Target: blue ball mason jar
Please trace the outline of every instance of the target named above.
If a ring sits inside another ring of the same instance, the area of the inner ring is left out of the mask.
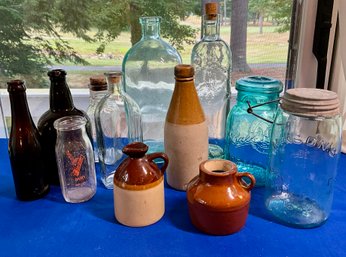
[[[276,115],[272,130],[267,178],[265,188],[265,205],[270,214],[278,221],[287,225],[304,228],[316,227],[324,223],[327,219],[331,210],[333,195],[333,186],[336,174],[342,141],[341,137],[342,129],[338,98],[336,93],[327,90],[303,88],[287,89],[282,99]]]
[[[242,78],[236,81],[235,87],[238,92],[237,97],[237,102],[228,115],[226,125],[226,134],[225,157],[238,165],[238,172],[249,172],[255,176],[256,182],[256,186],[263,186],[265,182],[266,166],[267,168],[270,133],[273,120],[277,109],[279,96],[280,92],[282,92],[283,86],[280,81],[269,77],[259,76],[252,76]],[[253,114],[247,112],[249,106],[253,106]]]

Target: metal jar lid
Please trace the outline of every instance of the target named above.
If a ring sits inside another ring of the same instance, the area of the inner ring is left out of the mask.
[[[281,106],[282,109],[290,113],[296,114],[300,116],[311,117],[331,117],[340,114],[340,105],[337,94],[334,92],[326,90],[313,88],[294,88],[286,91],[282,99]]]

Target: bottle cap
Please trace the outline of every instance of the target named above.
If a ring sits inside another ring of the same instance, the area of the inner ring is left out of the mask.
[[[175,66],[175,67],[174,73],[177,80],[177,78],[181,79],[185,79],[187,78],[189,79],[193,79],[194,73],[194,67],[192,65],[184,64],[179,64]]]
[[[218,12],[218,3],[216,2],[212,2],[210,3],[206,3],[205,6],[205,10],[207,17],[208,20],[215,20],[217,18]]]
[[[107,89],[107,84],[105,78],[102,76],[93,76],[89,78],[91,79],[90,80],[89,89],[93,91],[102,91]]]
[[[22,80],[12,80],[8,82],[7,83],[8,87],[7,88],[8,92],[15,92],[26,91],[26,89],[25,82]]]
[[[286,91],[282,99],[281,108],[286,111],[300,116],[309,117],[331,117],[340,114],[340,105],[337,94],[334,92],[326,90],[313,88],[294,88]]]

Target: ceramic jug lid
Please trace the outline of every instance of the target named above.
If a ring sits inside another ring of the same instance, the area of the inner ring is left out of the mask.
[[[281,108],[286,111],[295,114],[302,116],[309,117],[316,117],[320,116],[327,117],[331,117],[340,114],[340,105],[337,94],[334,92],[326,90],[313,88],[294,88],[286,91],[282,99]]]
[[[236,81],[236,86],[235,86],[237,90],[259,93],[279,93],[283,90],[283,86],[281,81],[278,80],[270,77],[260,76],[249,76],[240,79]]]

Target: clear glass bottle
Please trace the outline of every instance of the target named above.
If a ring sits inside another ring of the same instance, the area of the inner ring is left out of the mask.
[[[49,186],[48,182],[47,169],[42,161],[43,155],[39,133],[32,119],[28,105],[26,95],[26,88],[23,80],[13,80],[7,83],[11,106],[11,128],[8,148],[16,195],[19,200],[32,200],[41,198],[49,192]]]
[[[74,203],[83,202],[89,200],[96,192],[96,177],[93,151],[91,142],[87,135],[85,126],[87,121],[83,116],[68,116],[57,119],[54,123],[54,126],[57,131],[57,137],[55,150],[59,173],[59,176],[61,188],[64,198],[67,202]]]
[[[280,222],[292,226],[304,228],[316,227],[324,223],[330,214],[333,198],[333,185],[335,180],[338,162],[340,156],[342,125],[337,93],[325,90],[308,88],[296,88],[287,90],[277,111],[271,135],[269,163],[265,191],[265,205],[270,214]]]
[[[116,169],[126,156],[123,154],[122,149],[129,143],[135,141],[142,141],[141,115],[138,105],[125,93],[121,91],[122,73],[120,72],[110,72],[105,74],[107,81],[109,91],[112,92],[101,99],[95,110],[95,117],[97,141],[99,149],[99,160],[101,172],[101,180],[107,189],[113,189],[113,179]]]
[[[227,118],[225,154],[226,158],[237,164],[239,172],[250,172],[256,177],[256,186],[263,186],[265,182],[266,171],[268,159],[268,155],[270,135],[272,124],[247,112],[249,107],[268,102],[275,101],[258,107],[253,109],[254,113],[267,120],[273,121],[278,104],[279,95],[283,88],[282,82],[269,77],[251,76],[237,80],[236,84],[236,88],[238,92],[237,97],[237,103],[232,109]]]
[[[192,48],[191,63],[195,69],[195,84],[208,124],[209,148],[209,158],[224,158],[224,152],[226,119],[230,108],[230,101],[231,93],[230,89],[231,83],[231,52],[227,43],[220,38],[220,15],[217,13],[218,9],[218,3],[206,3],[206,13],[203,17],[203,38]]]
[[[96,133],[95,120],[95,113],[96,107],[100,100],[109,92],[108,89],[106,79],[102,76],[92,76],[94,77],[90,77],[90,81],[89,88],[90,98],[89,105],[86,112],[89,117],[91,122],[92,136],[93,142],[92,140],[94,151],[94,157],[95,163],[99,161],[98,153],[98,149]]]
[[[140,21],[142,28],[142,39],[134,45],[126,54],[123,61],[122,68],[124,75],[124,90],[138,105],[141,111],[144,143],[149,146],[149,153],[156,152],[163,152],[163,129],[166,115],[171,98],[174,86],[174,67],[181,62],[181,58],[178,52],[170,45],[160,38],[160,17],[141,17]]]

